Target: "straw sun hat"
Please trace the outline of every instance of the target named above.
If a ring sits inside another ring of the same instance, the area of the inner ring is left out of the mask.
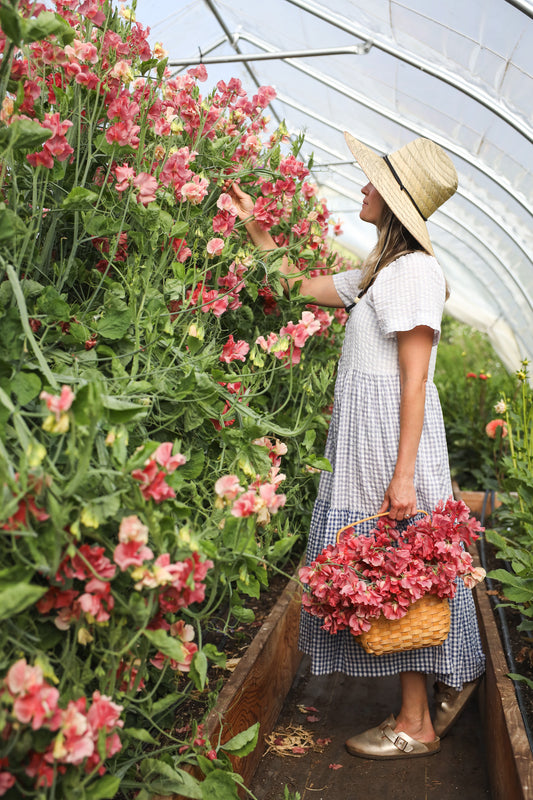
[[[370,182],[377,190],[393,213],[430,255],[434,253],[425,222],[437,208],[454,194],[458,185],[456,169],[450,159],[440,146],[425,138],[418,138],[410,142],[388,156],[380,157],[346,131],[345,138],[352,153]]]

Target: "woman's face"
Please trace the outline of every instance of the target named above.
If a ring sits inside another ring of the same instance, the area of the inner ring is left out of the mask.
[[[374,186],[369,181],[361,190],[364,197],[361,210],[359,216],[361,220],[378,225],[382,217],[385,205],[384,200]]]

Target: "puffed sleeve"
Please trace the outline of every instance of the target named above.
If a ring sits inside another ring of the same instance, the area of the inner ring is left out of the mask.
[[[345,306],[347,307],[353,304],[358,294],[361,277],[361,270],[356,269],[335,273],[333,277],[335,288]]]
[[[369,299],[373,302],[375,311],[382,334],[387,337],[393,336],[397,331],[407,331],[421,325],[429,326],[434,332],[433,345],[437,344],[440,336],[442,314],[446,295],[446,281],[436,258],[421,252],[414,252],[401,257],[386,267],[379,273],[371,290]]]

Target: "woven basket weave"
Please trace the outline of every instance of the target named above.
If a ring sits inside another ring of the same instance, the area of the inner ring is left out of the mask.
[[[356,637],[356,639],[366,652],[377,655],[441,645],[448,636],[450,625],[450,607],[447,599],[427,594],[410,606],[405,616],[399,619],[389,620],[382,615],[373,622],[370,630]]]
[[[405,616],[399,619],[390,620],[382,615],[372,622],[370,630],[355,637],[357,642],[363,647],[366,652],[377,655],[441,645],[447,637],[450,629],[450,609],[448,599],[426,594],[410,606]],[[349,528],[371,519],[386,515],[387,511],[364,519],[341,528],[337,534],[337,543],[342,532]],[[417,513],[428,513],[417,509]]]

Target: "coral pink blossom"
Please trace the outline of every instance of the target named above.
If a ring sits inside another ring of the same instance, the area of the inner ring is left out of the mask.
[[[61,414],[69,410],[71,406],[75,396],[69,386],[63,386],[59,397],[55,395],[50,394],[46,391],[42,391],[39,398],[45,401],[48,409],[55,415],[57,421],[59,421]]]
[[[194,205],[198,205],[203,200],[207,193],[209,182],[208,180],[197,175],[195,175],[192,180],[184,184],[181,188],[181,194],[183,199],[186,200]]]
[[[158,187],[158,183],[155,177],[152,176],[145,172],[140,172],[133,180],[133,185],[138,189],[137,198],[137,202],[141,203],[145,206],[155,201],[156,197],[155,193]]]
[[[489,438],[495,439],[498,429],[501,429],[501,437],[503,438],[508,435],[507,425],[503,419],[493,419],[486,425],[485,430],[486,433]]]
[[[25,724],[31,723],[32,730],[38,730],[44,725],[53,729],[58,725],[58,707],[59,693],[57,689],[48,685],[44,680],[41,668],[37,666],[33,667],[29,666],[25,659],[21,659],[11,666],[5,679],[5,685],[13,699],[13,713],[18,721]]]
[[[182,466],[186,463],[187,459],[186,457],[179,453],[173,456],[172,451],[173,446],[171,442],[165,442],[158,446],[158,447],[154,452],[152,458],[161,466],[165,467],[168,473],[172,473],[177,467]]]
[[[246,341],[242,340],[235,341],[231,333],[228,340],[224,346],[221,354],[219,360],[225,363],[230,363],[237,360],[244,362],[249,351],[250,347]]]
[[[68,764],[79,765],[94,753],[95,743],[92,731],[86,716],[80,708],[81,704],[71,701],[63,712],[59,734],[54,741],[53,756],[55,760]]]
[[[160,503],[168,499],[175,497],[175,492],[165,481],[166,473],[162,470],[158,470],[155,460],[151,460],[141,469],[132,470],[132,477],[141,483],[141,491],[142,495],[145,500],[153,499],[156,503]]]
[[[213,238],[208,241],[206,246],[206,250],[210,256],[216,256],[220,255],[223,251],[225,243],[223,239],[219,238]]]
[[[256,509],[257,503],[257,498],[254,491],[248,491],[244,493],[234,502],[231,510],[231,514],[236,517],[247,517],[252,515]]]
[[[154,556],[153,551],[149,548],[136,541],[130,541],[118,544],[113,554],[113,559],[122,572],[131,567],[137,567],[142,566],[145,561],[152,560]]]
[[[218,479],[215,484],[215,491],[218,496],[230,500],[235,499],[239,493],[244,491],[240,484],[237,475],[227,475]]]

